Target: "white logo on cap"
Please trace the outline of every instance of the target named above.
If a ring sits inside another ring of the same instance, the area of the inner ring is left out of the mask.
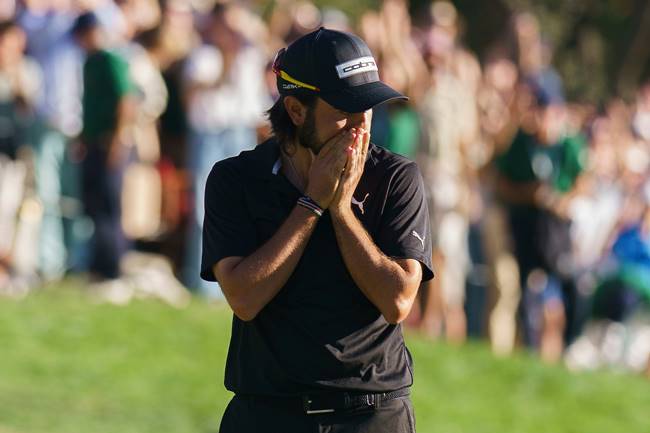
[[[341,79],[360,73],[374,71],[378,71],[378,69],[374,58],[370,56],[358,58],[338,65],[337,64],[336,68],[338,75]]]

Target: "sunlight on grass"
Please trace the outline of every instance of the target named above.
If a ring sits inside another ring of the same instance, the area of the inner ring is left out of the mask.
[[[188,308],[177,310],[155,301],[139,301],[125,307],[95,304],[77,288],[55,287],[21,301],[0,300],[0,433],[155,432],[215,432],[230,394],[223,389],[223,373],[232,316],[226,306],[195,300]],[[574,375],[559,367],[547,367],[524,353],[507,360],[494,359],[484,344],[472,344],[459,348],[428,342],[410,335],[408,340],[415,359],[416,382],[413,393],[419,433],[588,432],[606,432],[647,433],[650,429],[650,383],[642,378],[606,373]]]

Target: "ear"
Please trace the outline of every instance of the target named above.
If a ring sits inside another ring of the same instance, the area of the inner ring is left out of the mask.
[[[304,122],[306,118],[307,114],[307,107],[296,98],[292,96],[286,96],[283,101],[285,109],[292,121],[295,126],[301,126]]]

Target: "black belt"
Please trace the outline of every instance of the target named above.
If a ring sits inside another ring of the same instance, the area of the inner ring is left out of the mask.
[[[310,415],[332,413],[341,410],[345,410],[361,408],[375,408],[380,406],[382,402],[388,401],[396,398],[408,396],[411,393],[409,388],[385,393],[363,394],[348,393],[324,394],[306,395],[302,397],[302,406],[305,414]]]
[[[239,397],[249,400],[254,403],[260,403],[272,407],[282,408],[297,412],[301,412],[308,415],[324,414],[354,409],[364,409],[362,408],[374,409],[380,407],[383,402],[410,395],[410,387],[395,391],[382,393],[370,393],[364,394],[357,392],[349,392],[306,394],[301,396],[285,397],[278,396],[243,394],[238,394]]]

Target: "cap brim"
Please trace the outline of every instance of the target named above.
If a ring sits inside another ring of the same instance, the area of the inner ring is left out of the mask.
[[[329,104],[338,109],[350,113],[354,113],[363,112],[380,104],[393,100],[401,99],[402,100],[408,100],[408,98],[380,81],[376,81],[332,92],[322,92],[318,95]]]

